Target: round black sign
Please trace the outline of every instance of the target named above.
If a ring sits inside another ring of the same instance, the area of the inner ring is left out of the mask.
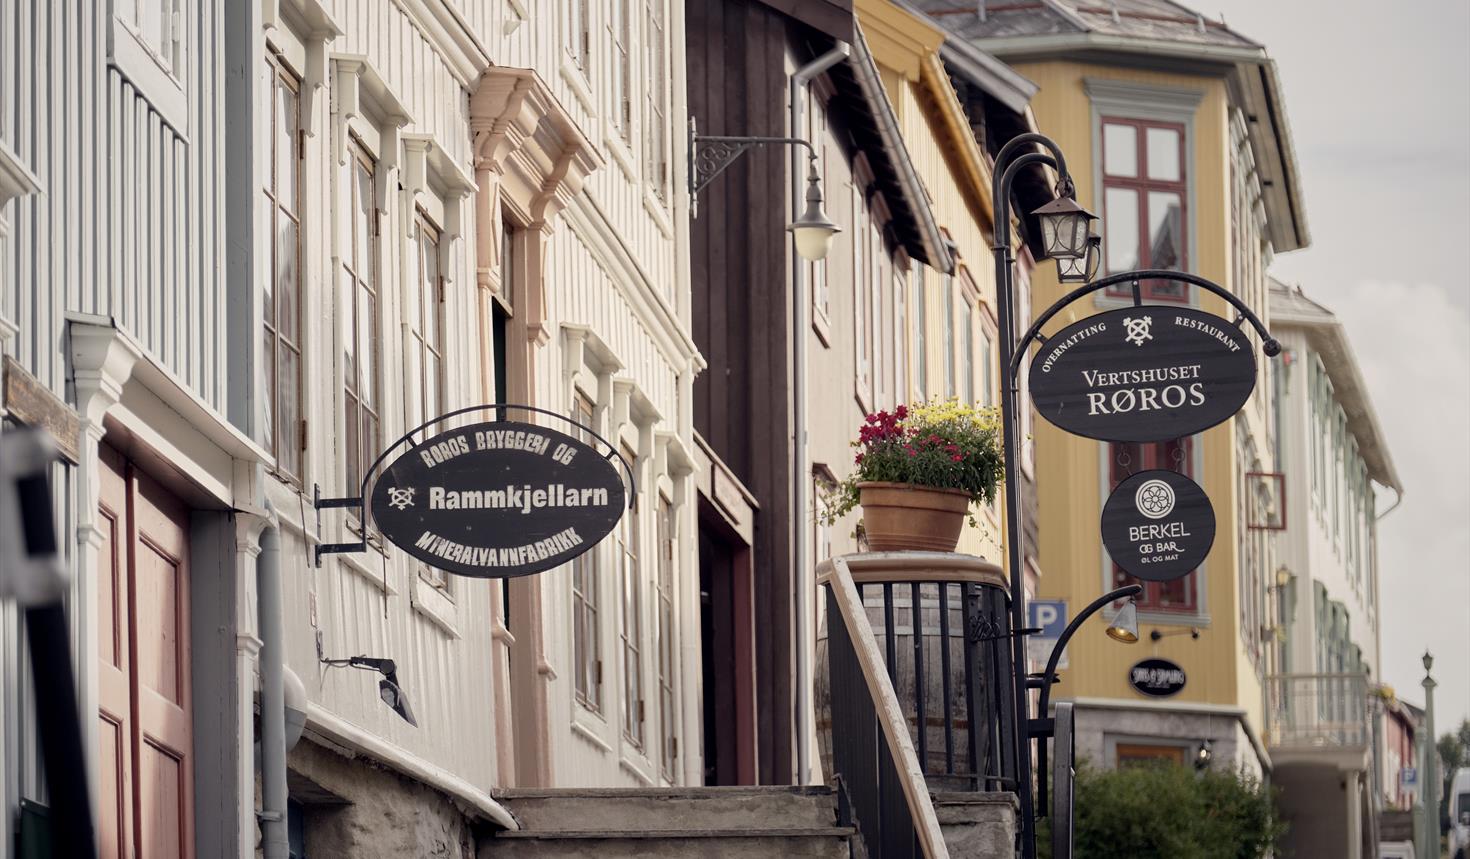
[[[1148,305],[1113,310],[1080,320],[1045,340],[1030,364],[1029,387],[1038,412],[1047,420],[1067,432],[1104,441],[1147,442],[1168,440],[1200,432],[1233,416],[1248,399],[1256,383],[1256,360],[1242,329],[1224,319],[1195,309]]]
[[[1132,475],[1120,483],[1105,503],[1101,518],[1102,541],[1113,561],[1131,575],[1148,581],[1163,582],[1175,580],[1197,569],[1208,555],[1215,536],[1216,522],[1212,506],[1203,489],[1187,476],[1172,471],[1152,470]]]
[[[1185,671],[1177,664],[1165,659],[1151,658],[1139,662],[1130,669],[1129,678],[1130,685],[1137,691],[1145,695],[1156,697],[1166,697],[1174,695],[1183,689],[1186,683]]]
[[[536,573],[564,564],[591,548],[614,528],[627,504],[625,486],[613,464],[591,447],[563,433],[530,424],[504,421],[471,425],[441,433],[404,452],[378,476],[370,501],[374,520],[387,539],[411,555],[448,572],[479,578],[506,578]]]

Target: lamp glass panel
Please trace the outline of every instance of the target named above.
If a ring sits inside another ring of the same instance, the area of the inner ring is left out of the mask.
[[[1043,245],[1049,255],[1055,247],[1057,242],[1058,216],[1052,215],[1043,216],[1039,219],[1043,235]]]
[[[813,227],[797,227],[792,230],[795,241],[797,253],[802,259],[813,261],[824,260],[829,251],[832,238],[836,231],[827,227],[811,226]]]

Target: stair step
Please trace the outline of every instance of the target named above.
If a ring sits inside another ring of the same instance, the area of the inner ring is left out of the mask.
[[[637,833],[622,831],[534,831],[502,832],[480,848],[477,859],[687,859],[692,856],[701,859],[849,859],[849,838],[855,830],[834,826],[825,828],[781,830],[684,830]]]
[[[748,831],[823,830],[836,824],[836,797],[829,787],[716,787],[712,788],[554,789],[505,790],[497,793],[497,798],[516,816],[525,832],[601,832],[636,833],[646,831]]]

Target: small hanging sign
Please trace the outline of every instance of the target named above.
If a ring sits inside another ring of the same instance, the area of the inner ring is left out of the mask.
[[[628,502],[624,484],[613,463],[590,446],[564,433],[527,423],[496,421],[448,430],[408,449],[379,474],[370,500],[373,519],[385,538],[415,558],[451,573],[478,578],[509,578],[540,572],[566,563],[592,548],[616,526]]]
[[[1181,691],[1186,683],[1186,675],[1183,668],[1169,660],[1157,658],[1151,658],[1139,662],[1130,669],[1129,683],[1139,693],[1153,697],[1169,697]]]
[[[1041,417],[1071,433],[1104,441],[1147,442],[1170,440],[1199,432],[1231,418],[1250,397],[1256,382],[1256,360],[1242,330],[1225,319],[1194,309],[1151,305],[1122,308],[1082,319],[1048,338],[1037,351],[1030,364],[1029,389]]]
[[[1215,536],[1216,520],[1210,500],[1202,488],[1187,476],[1173,471],[1149,470],[1132,475],[1120,483],[1105,503],[1101,518],[1102,541],[1113,561],[1129,574],[1148,581],[1165,582],[1181,578],[1201,566],[1209,552]]]

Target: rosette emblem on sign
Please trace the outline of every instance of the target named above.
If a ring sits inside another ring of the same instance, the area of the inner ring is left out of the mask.
[[[614,528],[628,503],[624,484],[613,463],[590,446],[564,433],[527,423],[497,421],[448,430],[408,449],[378,475],[371,497],[372,520],[387,539],[411,555],[435,567],[467,577],[505,578],[532,574],[564,564],[591,548]]]
[[[1246,402],[1254,389],[1257,375],[1254,355],[1243,331],[1225,319],[1194,309],[1151,306],[1122,308],[1086,318],[1046,339],[1030,362],[1029,387],[1038,412],[1048,421],[1071,433],[1104,441],[1127,442],[1162,441],[1194,434],[1229,419]]]
[[[1132,475],[1117,486],[1105,504],[1101,519],[1102,540],[1112,560],[1127,573],[1144,580],[1162,582],[1174,580],[1190,573],[1202,564],[1213,543],[1216,527],[1212,505],[1201,487],[1185,475],[1170,471],[1154,470]]]

